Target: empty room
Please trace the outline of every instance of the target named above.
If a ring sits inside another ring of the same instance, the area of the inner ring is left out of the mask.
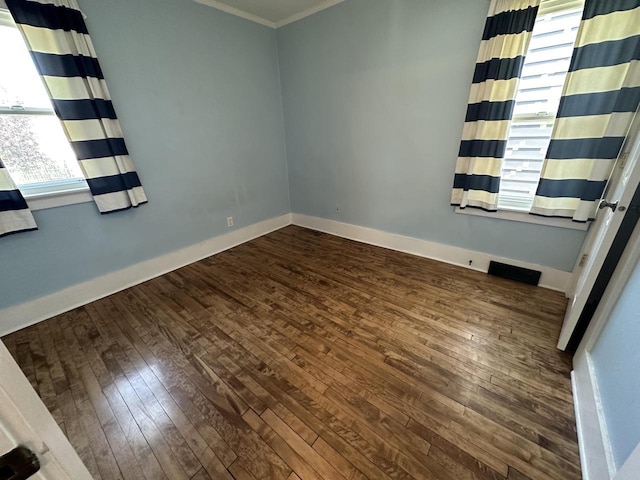
[[[640,480],[640,225],[640,0],[0,0],[0,480],[233,480]]]

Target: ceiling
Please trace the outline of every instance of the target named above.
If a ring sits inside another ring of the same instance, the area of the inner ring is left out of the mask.
[[[342,2],[344,0],[194,0],[200,3],[205,4],[226,12],[270,27],[275,28],[288,24]]]

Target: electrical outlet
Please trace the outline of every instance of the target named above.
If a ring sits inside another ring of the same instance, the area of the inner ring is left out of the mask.
[[[232,227],[234,224],[233,217],[227,217],[227,225],[228,227]]]
[[[588,256],[588,254],[584,254],[581,258],[579,262],[579,267],[584,267],[584,266],[586,263]]]

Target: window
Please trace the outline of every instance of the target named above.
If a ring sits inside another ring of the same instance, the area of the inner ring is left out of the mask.
[[[506,151],[502,168],[498,209],[529,211],[532,205],[546,153],[550,140],[557,110],[570,63],[581,17],[583,5],[582,1],[542,0],[516,94],[514,113],[508,137]]]
[[[79,190],[84,190],[88,188],[78,163],[59,122],[52,108],[51,103],[22,38],[8,11],[0,9],[0,66],[0,148],[0,157],[20,190],[27,197]]]

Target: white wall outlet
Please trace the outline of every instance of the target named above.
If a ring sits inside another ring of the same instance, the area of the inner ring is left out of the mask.
[[[234,224],[233,217],[227,217],[227,225],[228,227],[232,227]]]

